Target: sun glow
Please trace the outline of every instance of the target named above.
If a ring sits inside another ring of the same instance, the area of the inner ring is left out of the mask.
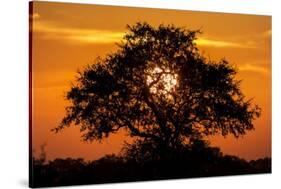
[[[146,81],[148,86],[150,90],[150,93],[154,94],[165,95],[171,95],[171,94],[175,89],[178,82],[177,81],[178,75],[174,73],[169,69],[168,68],[164,69],[163,69],[159,67],[155,67],[154,69],[148,71],[147,75],[147,79]]]

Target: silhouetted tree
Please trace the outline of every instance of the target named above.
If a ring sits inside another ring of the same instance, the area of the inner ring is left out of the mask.
[[[97,59],[95,63],[85,68],[79,75],[77,81],[68,92],[66,97],[72,104],[66,108],[66,115],[59,126],[53,130],[57,132],[73,123],[79,126],[82,133],[82,138],[87,141],[100,140],[112,133],[125,129],[133,137],[137,137],[148,144],[155,144],[159,150],[175,149],[182,145],[191,144],[209,135],[220,134],[224,136],[230,134],[238,137],[253,129],[253,120],[260,115],[260,109],[257,105],[252,106],[251,101],[246,101],[240,89],[240,81],[235,80],[236,70],[226,59],[216,62],[207,59],[201,55],[196,45],[196,35],[201,31],[192,31],[170,25],[161,25],[156,28],[146,23],[137,23],[132,26],[128,26],[128,30],[119,46],[117,52],[110,54],[105,59]]]

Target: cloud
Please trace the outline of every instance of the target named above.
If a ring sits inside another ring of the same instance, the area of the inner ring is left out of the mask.
[[[207,46],[219,48],[255,48],[255,46],[254,45],[250,43],[246,43],[242,44],[243,43],[238,43],[226,41],[216,40],[204,38],[199,38],[201,39],[197,39],[196,42],[199,46]]]
[[[39,19],[40,18],[40,14],[38,13],[33,13],[31,16],[32,19],[35,20]]]
[[[105,44],[119,42],[122,38],[125,32],[118,31],[114,31],[95,29],[91,29],[75,28],[60,26],[53,23],[40,20],[34,20],[33,31],[41,33],[43,38],[50,39],[63,40],[67,42],[74,42],[82,44],[84,43],[99,44]],[[199,38],[194,42],[200,46],[206,46],[218,48],[256,48],[255,43],[249,42],[245,42],[241,43],[222,40],[217,40],[209,38]],[[35,13],[34,16],[39,18],[40,16]]]
[[[224,40],[218,38],[218,37],[207,37],[200,38],[196,40],[196,43],[201,46],[206,46],[218,48],[241,48],[256,49],[261,47],[259,46],[264,46],[265,39],[270,38],[271,38],[272,34],[272,31],[273,30],[269,29],[262,32],[258,32],[253,34],[235,35],[231,36],[231,40],[222,39]]]
[[[35,22],[34,21],[33,30],[35,32],[41,33],[43,37],[49,39],[64,40],[69,42],[86,43],[96,43],[101,44],[112,43],[117,42],[121,40],[124,34],[123,32],[109,31],[105,30],[87,29],[74,28],[58,26],[51,24],[47,22],[39,21]]]
[[[267,37],[271,37],[272,35],[272,30],[270,29],[266,31],[263,33],[263,36]]]
[[[254,72],[262,74],[267,75],[271,72],[270,71],[267,67],[257,65],[249,64],[250,63],[239,66],[238,70],[239,69],[241,71],[247,71]]]

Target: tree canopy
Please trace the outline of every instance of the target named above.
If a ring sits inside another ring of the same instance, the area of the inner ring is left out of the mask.
[[[231,134],[237,137],[243,135],[248,131],[254,129],[253,120],[260,116],[260,108],[249,100],[246,100],[240,89],[240,81],[234,79],[237,71],[227,60],[223,59],[217,62],[205,58],[199,51],[196,44],[197,35],[202,31],[195,31],[170,25],[162,25],[154,27],[146,23],[137,23],[132,26],[128,26],[128,31],[124,36],[122,42],[118,44],[119,48],[116,52],[108,55],[102,59],[97,59],[92,65],[88,65],[80,74],[76,82],[67,93],[66,97],[72,104],[66,108],[66,114],[59,126],[53,129],[57,132],[73,124],[79,126],[83,139],[87,141],[100,140],[112,133],[116,133],[124,128],[130,136],[149,141],[169,147],[175,147],[182,144],[190,144],[196,140],[200,140],[209,135],[220,134],[224,136]]]

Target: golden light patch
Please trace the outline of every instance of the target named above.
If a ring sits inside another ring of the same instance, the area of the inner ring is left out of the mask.
[[[167,98],[170,94],[169,93],[173,92],[175,89],[178,82],[177,77],[178,79],[178,75],[176,73],[172,73],[170,69],[166,68],[167,69],[162,69],[158,67],[155,67],[153,70],[149,71],[147,78],[147,84],[150,88],[150,92],[153,94],[167,95]]]

